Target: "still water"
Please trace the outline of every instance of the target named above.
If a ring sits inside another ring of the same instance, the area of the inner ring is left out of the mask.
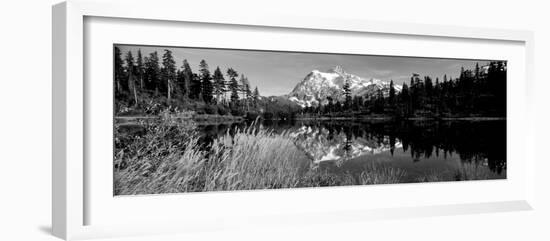
[[[368,162],[383,163],[406,171],[405,182],[414,182],[419,177],[432,173],[440,173],[451,172],[464,163],[472,163],[491,172],[496,179],[506,179],[506,120],[463,121],[404,121],[398,122],[378,121],[374,122],[370,121],[333,120],[331,121],[264,121],[258,124],[277,133],[287,132],[294,140],[295,145],[305,154],[312,167],[328,169],[332,171],[352,171],[357,167]],[[207,125],[199,125],[202,145],[206,146],[219,136],[251,123],[242,123]]]

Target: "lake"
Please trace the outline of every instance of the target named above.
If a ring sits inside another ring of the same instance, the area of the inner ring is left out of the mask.
[[[276,133],[288,133],[294,140],[295,145],[305,154],[306,160],[296,160],[309,162],[309,168],[320,168],[335,173],[353,172],[366,163],[379,163],[404,170],[406,173],[404,182],[417,182],[419,178],[436,174],[451,176],[465,164],[470,164],[491,174],[489,179],[506,179],[506,120],[489,120],[471,121],[467,120],[445,121],[372,121],[336,120],[314,121],[310,120],[276,121],[264,120],[257,124],[263,128],[269,129]],[[205,148],[216,138],[227,133],[231,133],[237,128],[244,127],[252,123],[241,122],[241,123],[210,125],[199,125],[198,129],[201,134],[201,142]]]

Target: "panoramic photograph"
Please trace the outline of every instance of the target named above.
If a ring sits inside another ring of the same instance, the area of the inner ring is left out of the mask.
[[[441,182],[506,179],[506,108],[507,64],[506,60],[461,59],[248,50],[114,44],[113,48],[114,142],[113,165],[114,195],[128,195],[297,188],[314,188],[359,185]]]

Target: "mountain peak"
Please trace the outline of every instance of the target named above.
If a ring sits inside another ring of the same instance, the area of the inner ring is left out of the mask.
[[[295,86],[295,87],[288,95],[290,100],[303,107],[310,106],[325,105],[327,101],[327,97],[331,97],[334,99],[344,101],[344,94],[343,87],[345,83],[349,83],[352,96],[359,96],[367,98],[376,94],[378,89],[382,90],[385,96],[389,94],[389,82],[375,79],[372,78],[368,79],[357,76],[353,74],[349,74],[339,65],[337,65],[326,72],[322,72],[318,70],[314,70]],[[401,86],[397,85],[393,85],[397,92],[401,91]]]
[[[343,75],[346,73],[342,66],[338,65],[335,66],[327,71],[328,72],[332,72],[337,73]]]

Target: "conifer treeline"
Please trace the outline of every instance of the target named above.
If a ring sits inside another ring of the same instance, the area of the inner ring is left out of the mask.
[[[130,109],[148,112],[155,114],[167,107],[176,107],[196,109],[192,104],[201,103],[208,114],[226,114],[230,111],[236,115],[241,115],[252,108],[257,107],[257,101],[260,95],[257,86],[252,92],[249,80],[244,74],[240,74],[233,68],[227,69],[224,74],[218,65],[212,74],[206,60],[200,60],[198,73],[194,73],[190,65],[186,59],[183,60],[181,67],[178,67],[170,49],[164,49],[160,60],[158,51],[151,52],[148,56],[143,57],[140,49],[135,58],[130,50],[123,55],[118,47],[114,47],[114,53],[115,95],[117,107],[117,112],[124,112]]]
[[[506,117],[506,73],[507,69],[506,62],[500,61],[493,61],[482,67],[477,63],[474,70],[461,69],[459,77],[454,79],[443,76],[442,81],[437,77],[434,81],[430,76],[421,77],[417,74],[413,74],[408,84],[404,83],[400,92],[396,91],[393,81],[390,82],[389,90],[378,89],[374,95],[366,96],[351,96],[349,83],[345,83],[342,89],[344,98],[342,102],[331,97],[327,97],[326,104],[312,107],[306,107],[303,113],[317,115],[358,115],[381,114],[396,117],[473,117],[477,116]]]
[[[442,80],[428,76],[422,78],[417,74],[413,74],[408,84],[404,83],[400,92],[395,89],[393,81],[390,82],[389,89],[378,89],[376,93],[363,96],[352,96],[349,81],[342,86],[342,100],[328,96],[324,105],[308,107],[301,109],[294,103],[281,99],[261,98],[257,86],[252,91],[248,77],[232,68],[223,70],[218,66],[210,73],[210,67],[205,60],[199,61],[198,72],[194,72],[185,58],[179,68],[170,49],[164,49],[161,57],[156,50],[143,57],[140,49],[134,57],[132,52],[122,53],[119,48],[114,47],[114,69],[116,108],[117,114],[135,111],[131,114],[157,114],[165,109],[193,110],[201,113],[226,115],[230,113],[236,116],[260,115],[268,119],[277,118],[288,119],[300,114],[319,116],[350,116],[378,114],[398,118],[423,117],[466,117],[485,116],[506,117],[506,61],[493,61],[481,67],[477,63],[474,70],[461,69],[459,77],[454,79],[443,75]]]

